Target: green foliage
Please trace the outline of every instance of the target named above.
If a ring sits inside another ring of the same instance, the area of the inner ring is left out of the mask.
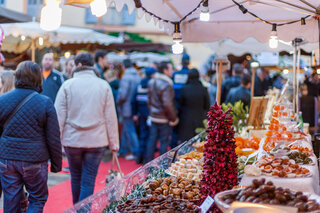
[[[161,169],[159,170],[154,172],[154,170],[152,170],[152,173],[148,175],[148,176],[145,181],[156,179],[164,178],[169,176],[165,171],[165,169]]]
[[[103,211],[103,213],[112,213],[116,212],[116,209],[118,205],[124,203],[129,200],[142,199],[140,198],[146,197],[147,193],[145,189],[142,185],[138,184],[136,184],[133,188],[131,193],[124,197],[123,197],[118,201],[111,202]]]
[[[225,113],[230,107],[232,109],[233,121],[233,125],[236,133],[240,134],[241,131],[243,127],[245,127],[247,123],[247,116],[249,112],[248,107],[244,107],[244,105],[242,101],[238,101],[233,105],[230,103],[226,104],[222,104],[222,109]]]
[[[205,127],[201,128],[196,128],[195,133],[199,134],[206,131],[207,127],[207,121],[209,120],[206,119],[204,120],[203,121],[203,126]],[[202,141],[204,141],[206,137],[206,134],[202,134],[201,137]]]

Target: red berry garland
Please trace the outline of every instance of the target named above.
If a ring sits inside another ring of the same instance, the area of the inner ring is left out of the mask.
[[[221,106],[215,104],[208,113],[208,117],[207,140],[205,144],[204,157],[204,161],[202,177],[201,184],[201,191],[202,195],[201,200],[204,201],[209,194],[213,198],[216,194],[222,191],[231,189],[238,184],[237,157],[235,150],[236,147],[234,139],[234,131],[232,125],[232,120],[231,109],[224,113],[221,109]],[[219,212],[218,208],[214,208],[212,212]]]

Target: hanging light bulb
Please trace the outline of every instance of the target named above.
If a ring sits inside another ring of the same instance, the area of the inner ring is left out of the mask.
[[[179,42],[174,42],[174,44],[172,46],[172,53],[175,54],[182,54],[184,50],[184,49],[183,45]]]
[[[43,38],[41,37],[39,37],[39,45],[42,46],[44,41],[43,42]]]
[[[92,14],[96,16],[96,17],[100,17],[104,15],[105,13],[106,15],[107,9],[107,5],[105,0],[94,0],[94,1],[90,3],[91,10]]]
[[[55,0],[47,0],[46,6],[43,7],[41,11],[40,22],[40,27],[44,30],[48,31],[52,31],[57,29],[59,28],[61,24],[62,14],[62,10],[59,5],[60,3]]]
[[[22,42],[23,41],[24,41],[26,37],[23,35],[21,37]]]
[[[200,16],[200,21],[202,21],[206,22],[210,20],[210,16],[208,4],[208,0],[205,0],[202,4],[202,6]]]
[[[273,49],[277,48],[278,47],[279,39],[278,41],[277,28],[276,30],[277,25],[275,24],[272,25],[272,30],[269,41],[269,47]]]
[[[181,23],[177,22],[174,24],[175,30],[174,28],[173,39],[174,44],[172,46],[172,53],[175,54],[182,54],[184,50],[182,43],[181,45],[182,40],[182,36],[180,30],[180,24]]]

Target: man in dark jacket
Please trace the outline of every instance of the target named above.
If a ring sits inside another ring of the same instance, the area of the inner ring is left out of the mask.
[[[152,77],[152,75],[156,73],[158,71],[154,68],[147,68],[146,67],[145,72],[146,77],[142,79],[140,83],[136,89],[132,98],[132,109],[134,117],[133,117],[136,122],[138,121],[139,127],[139,155],[137,161],[137,163],[142,163],[143,161],[143,156],[145,152],[148,138],[149,136],[149,126],[147,125],[147,121],[149,114],[147,102],[148,100],[148,84]]]
[[[244,104],[244,107],[248,106],[249,108],[250,103],[251,95],[249,90],[251,86],[251,76],[246,74],[244,74],[241,78],[241,85],[235,88],[232,88],[228,94],[225,103],[230,103],[233,105],[237,102],[241,100]]]
[[[174,97],[173,83],[171,79],[173,71],[172,66],[169,62],[161,62],[158,68],[159,72],[155,74],[153,78],[149,81],[148,86],[148,107],[152,123],[150,131],[150,135],[145,155],[144,164],[152,160],[154,156],[157,142],[159,138],[161,144],[160,149],[160,154],[167,152],[169,142],[172,131],[172,126],[176,126],[179,121],[177,117],[175,106]]]
[[[104,72],[106,69],[108,65],[108,60],[107,51],[103,50],[97,50],[95,53],[95,64],[95,68],[99,70],[100,78],[104,79],[105,81]]]
[[[124,60],[124,65],[126,69],[124,75],[121,80],[117,99],[117,103],[119,111],[119,116],[122,121],[123,126],[119,154],[123,155],[127,154],[130,150],[133,155],[126,156],[126,159],[131,160],[136,160],[139,154],[139,143],[134,124],[132,110],[131,102],[133,94],[135,90],[139,84],[141,79],[137,71],[134,67],[130,59]]]
[[[234,64],[232,70],[232,76],[228,78],[224,81],[223,82],[221,88],[221,103],[225,102],[226,99],[229,92],[232,88],[237,87],[240,85],[240,77],[243,73],[244,71],[244,67],[240,64]]]
[[[4,195],[4,213],[21,212],[20,202],[22,195],[22,189],[24,185],[29,195],[29,203],[28,212],[43,212],[43,208],[48,198],[48,188],[47,184],[48,174],[48,159],[51,163],[51,172],[57,172],[61,171],[62,163],[62,158],[59,126],[55,109],[53,103],[48,97],[38,94],[41,90],[41,84],[42,84],[40,67],[31,61],[27,61],[22,63],[17,67],[15,85],[16,89],[0,96],[0,125],[3,127],[8,117],[19,104],[28,97],[30,98],[13,116],[8,122],[3,131],[0,140],[0,174]]]
[[[266,88],[266,82],[265,82],[268,75],[267,71],[262,68],[259,68],[255,77],[254,88],[254,96],[264,96],[268,88]]]
[[[54,59],[52,54],[48,53],[43,56],[42,63],[42,70],[43,82],[42,89],[43,89],[41,94],[42,94],[49,97],[54,103],[56,98],[57,93],[60,88],[60,87],[64,81],[64,77],[63,77],[62,73],[61,73],[53,68],[54,66]]]

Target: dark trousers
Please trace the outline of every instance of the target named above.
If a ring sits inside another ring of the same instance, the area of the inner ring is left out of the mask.
[[[160,155],[161,155],[167,152],[168,146],[169,144],[172,131],[172,127],[167,123],[165,124],[161,124],[152,122],[152,124],[150,130],[150,135],[149,140],[147,144],[147,150],[146,148],[144,163],[147,163],[153,160],[156,148],[157,141],[159,140],[160,142]]]
[[[71,184],[73,200],[73,204],[74,204],[80,201],[93,194],[97,172],[98,172],[98,168],[103,157],[106,147],[96,148],[77,148],[65,147],[65,149],[68,160],[71,176]]]
[[[144,157],[143,156],[146,150],[147,143],[149,136],[149,125],[148,127],[147,122],[148,116],[144,115],[140,115],[139,118],[139,153],[140,157]]]
[[[21,212],[22,207],[20,202],[23,198],[23,186],[25,185],[26,189],[29,194],[28,200],[29,204],[27,212],[32,213],[39,213],[43,212],[43,209],[48,197],[48,189],[47,185],[48,175],[48,164],[46,160],[46,162],[36,163],[21,161],[8,160],[0,159],[0,170],[1,182],[3,190],[4,198],[4,213],[17,213]]]

